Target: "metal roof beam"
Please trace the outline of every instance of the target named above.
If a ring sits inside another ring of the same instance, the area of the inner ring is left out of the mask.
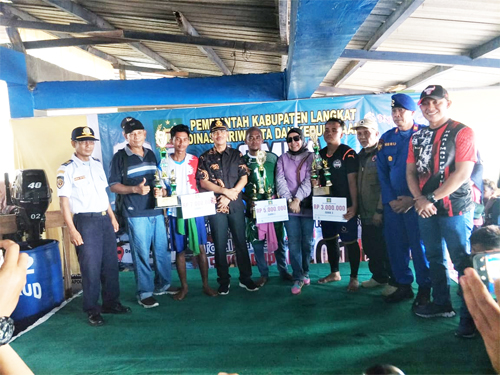
[[[331,94],[350,95],[366,95],[370,94],[379,93],[378,92],[366,90],[353,89],[341,88],[329,86],[319,86],[315,93],[318,94],[323,94],[327,95]]]
[[[31,42],[26,42],[30,49],[39,48],[50,48],[75,45],[110,44],[113,39],[115,43],[129,43],[133,40],[151,41],[193,45],[202,46],[207,46],[246,51],[252,51],[275,52],[281,54],[286,54],[288,47],[280,44],[257,42],[247,42],[209,38],[197,36],[185,35],[179,35],[160,33],[141,32],[135,31],[114,30],[108,33],[102,33],[95,37],[72,38],[68,38],[56,40],[43,40]]]
[[[17,28],[13,27],[7,27],[6,30],[8,36],[14,50],[15,50],[22,53],[26,53],[22,40],[18,31]]]
[[[16,16],[24,20],[34,22],[40,22],[40,20],[23,11],[6,4],[0,4],[0,12],[7,16]],[[122,64],[126,65],[127,63],[123,61],[101,51],[89,46],[85,47],[79,47],[83,50],[93,55],[103,59],[113,64]],[[57,32],[52,32],[47,34],[56,36],[60,38],[72,37],[70,34]]]
[[[368,42],[364,48],[366,50],[373,50],[377,48],[405,21],[406,21],[425,0],[404,0],[401,4],[387,19],[376,31],[372,38]]]
[[[365,61],[359,61],[355,60],[350,62],[347,67],[344,68],[339,76],[333,81],[332,86],[338,86],[348,79],[351,76],[360,68],[367,62]]]
[[[409,62],[439,65],[450,66],[458,65],[463,66],[481,67],[488,68],[500,68],[500,59],[491,59],[487,58],[473,59],[468,56],[458,55],[444,55],[434,54],[412,53],[402,52],[380,51],[371,51],[347,49],[341,54],[340,58],[344,58],[352,60],[375,61]]]
[[[78,4],[67,0],[41,0],[44,2],[54,6],[81,19],[86,22],[101,28],[111,29],[115,29],[115,27],[102,18]],[[171,70],[180,70],[167,60],[147,47],[138,42],[135,42],[130,44],[130,46],[158,63],[165,68]]]
[[[224,75],[232,75],[232,73],[229,69],[221,59],[211,47],[196,46],[202,53],[206,55],[208,59],[212,62],[221,70]],[[182,13],[175,11],[173,11],[177,23],[180,29],[187,35],[195,36],[199,36],[199,34],[196,30]]]
[[[488,53],[496,50],[500,48],[500,36],[499,36],[487,42],[482,45],[475,48],[471,50],[469,55],[472,59],[476,59],[483,56]]]
[[[129,43],[133,40],[129,39],[114,38],[100,37],[87,37],[83,38],[69,38],[57,39],[43,40],[28,42],[24,42],[24,47],[27,49],[35,49],[56,48],[63,47],[82,46],[91,45],[114,44],[122,44]]]
[[[73,23],[66,25],[50,23],[46,22],[34,21],[19,20],[13,19],[6,17],[0,17],[0,25],[3,26],[20,28],[27,29],[32,29],[44,31],[53,31],[67,33],[83,33],[105,31],[111,31],[115,29],[103,29],[98,27],[94,25]]]
[[[412,88],[425,81],[436,78],[438,76],[454,68],[451,66],[436,66],[425,72],[408,81],[402,84],[406,86],[406,89]]]
[[[113,65],[114,68],[120,70],[127,71],[131,71],[147,73],[151,73],[171,76],[180,77],[187,77],[190,75],[189,72],[181,71],[175,71],[158,69],[139,66],[125,65]]]
[[[288,24],[289,16],[289,0],[275,0],[276,6],[278,9],[278,22],[280,34],[280,40],[282,44],[287,45],[289,44],[288,40],[289,36]],[[282,55],[281,62],[281,68],[283,71],[286,67],[288,59],[288,55]]]

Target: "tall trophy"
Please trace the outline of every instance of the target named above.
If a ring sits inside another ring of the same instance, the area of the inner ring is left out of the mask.
[[[311,186],[313,187],[312,196],[326,196],[330,195],[330,187],[332,184],[330,178],[331,174],[326,160],[322,159],[319,153],[320,148],[319,143],[318,136],[315,128],[310,128],[310,139],[313,144],[313,153],[314,151],[313,161],[311,167]],[[321,186],[320,174],[322,170],[326,181],[325,186]]]
[[[160,152],[160,162],[159,167],[161,176],[158,176],[158,171],[155,175],[155,186],[157,183],[156,179],[163,181],[165,185],[170,187],[167,191],[168,197],[160,197],[156,198],[156,207],[167,207],[178,206],[178,198],[176,194],[176,180],[173,168],[169,178],[168,169],[167,150],[167,146],[170,141],[170,134],[167,129],[160,125],[159,125],[155,133],[155,137],[156,145]]]
[[[265,170],[264,166],[266,159],[266,152],[262,150],[258,150],[256,156],[256,160],[259,166],[257,175],[258,181],[258,192],[259,194],[263,194],[265,193],[266,185]]]

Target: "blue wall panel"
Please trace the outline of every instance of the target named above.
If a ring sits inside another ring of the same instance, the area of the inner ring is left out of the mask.
[[[153,80],[107,81],[57,82],[40,82],[34,92],[35,109],[43,110],[48,109],[101,107],[118,107],[150,105],[190,105],[216,103],[236,103],[284,100],[284,73],[271,73],[201,78],[168,78]]]
[[[349,42],[376,5],[378,0],[295,0],[291,2],[290,29],[290,39],[289,56],[287,70],[287,99],[310,98]]]

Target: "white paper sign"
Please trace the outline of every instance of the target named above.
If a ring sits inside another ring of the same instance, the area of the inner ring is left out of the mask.
[[[288,210],[287,203],[285,198],[280,198],[282,199],[277,199],[258,201],[255,202],[256,222],[258,224],[262,224],[266,223],[275,222],[288,221]]]
[[[215,205],[213,202],[215,199],[213,192],[205,192],[201,193],[184,195],[178,196],[181,202],[181,206],[183,219],[213,215],[216,213],[215,209]]]
[[[313,219],[316,220],[338,222],[347,222],[343,217],[347,210],[346,198],[325,197],[313,196]]]

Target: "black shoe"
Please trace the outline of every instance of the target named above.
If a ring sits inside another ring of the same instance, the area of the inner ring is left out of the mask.
[[[422,306],[417,307],[414,311],[415,315],[425,318],[441,317],[450,318],[455,316],[455,312],[450,304],[446,305],[437,305],[433,302],[432,302]]]
[[[417,295],[412,305],[412,310],[414,311],[417,307],[426,305],[430,303],[431,295],[431,288],[429,287],[419,287]]]
[[[474,322],[472,318],[460,318],[459,326],[455,332],[455,336],[459,338],[474,338],[476,334],[476,327]]]
[[[410,285],[400,285],[395,292],[389,295],[384,298],[384,301],[388,303],[395,303],[403,301],[407,299],[411,299],[415,296]]]
[[[104,321],[100,313],[89,313],[88,316],[88,323],[92,326],[102,326],[104,323]]]
[[[268,281],[268,277],[262,277],[255,283],[259,288],[264,286],[267,282]]]
[[[159,304],[155,298],[151,296],[144,299],[138,301],[139,304],[145,308],[153,308],[159,306]]]
[[[218,289],[218,294],[221,295],[225,295],[229,294],[229,290],[230,286],[229,284],[221,284]]]
[[[287,272],[280,275],[280,276],[282,280],[287,281],[294,281],[293,278],[293,276],[289,273]]]
[[[107,307],[103,306],[101,312],[105,314],[122,314],[129,313],[131,312],[131,308],[126,306],[124,306],[120,303],[118,303],[113,306],[114,307]]]
[[[251,292],[258,291],[259,289],[259,288],[255,283],[253,280],[249,279],[248,280],[242,281],[239,282],[239,286],[246,289],[246,290]]]

